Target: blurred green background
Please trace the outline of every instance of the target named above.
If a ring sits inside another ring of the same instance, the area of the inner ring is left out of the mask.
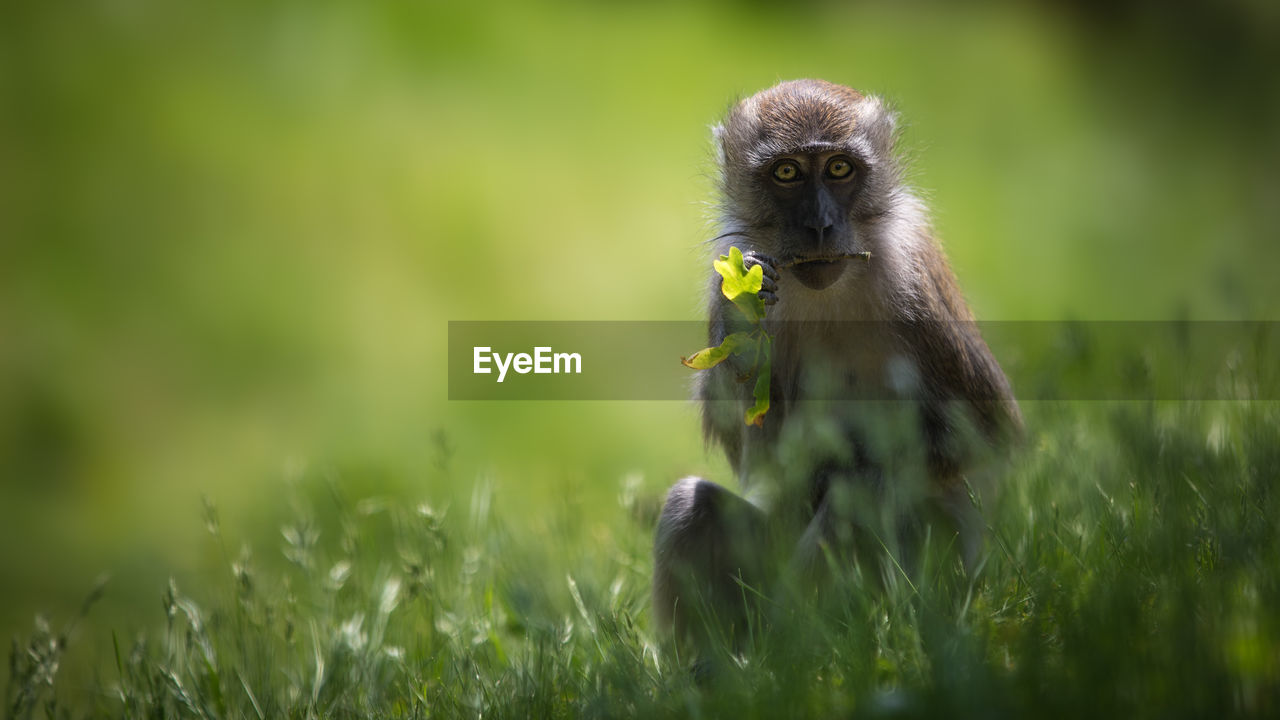
[[[448,403],[444,348],[448,320],[696,319],[699,315],[713,181],[708,127],[738,98],[786,78],[821,77],[887,96],[902,112],[904,145],[963,287],[980,319],[1280,319],[1278,6],[1242,0],[1214,5],[989,3],[773,4],[700,3],[164,2],[149,0],[18,2],[0,8],[0,632],[25,632],[37,610],[65,619],[105,569],[116,577],[86,632],[89,645],[111,641],[95,623],[136,627],[159,619],[158,597],[167,578],[213,566],[199,517],[202,493],[219,504],[224,524],[246,539],[278,545],[278,519],[294,485],[333,477],[353,494],[448,503],[481,476],[494,482],[499,515],[611,502],[628,474],[654,495],[681,473],[728,474],[720,458],[702,451],[694,408],[684,403]]]

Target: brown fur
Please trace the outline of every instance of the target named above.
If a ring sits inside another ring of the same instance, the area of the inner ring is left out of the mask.
[[[764,326],[774,338],[770,409],[760,428],[743,423],[754,383],[738,381],[745,368],[730,361],[700,375],[696,397],[702,402],[705,437],[723,447],[744,488],[762,477],[777,483],[798,473],[806,474],[779,506],[784,514],[800,506],[804,527],[794,554],[804,562],[819,556],[817,547],[839,534],[844,518],[827,497],[833,483],[870,488],[874,497],[888,497],[887,488],[902,480],[893,469],[905,466],[884,445],[885,428],[913,436],[922,457],[914,458],[926,473],[933,503],[959,533],[966,560],[973,561],[982,527],[968,498],[965,479],[980,457],[1002,447],[1021,430],[1022,420],[1005,375],[982,339],[957,282],[931,232],[923,206],[902,178],[902,167],[894,151],[894,116],[879,99],[821,80],[799,80],[780,84],[735,104],[715,133],[720,148],[721,232],[712,245],[712,255],[726,254],[732,245],[767,264],[815,254],[870,252],[870,262],[851,260],[830,286],[807,286],[787,269],[777,273],[776,303],[768,308]],[[708,556],[706,549],[734,546],[736,528],[718,525],[687,489],[702,481],[685,481],[674,490],[660,521],[655,557],[655,599],[660,621],[684,598],[681,588],[716,588],[703,577],[709,573],[722,579],[743,568],[716,565],[723,555]],[[793,188],[774,182],[769,169],[782,159],[800,158],[816,169],[836,155],[850,158],[859,170],[849,182],[810,171]],[[720,295],[718,276],[709,272],[709,342],[716,345],[741,322],[735,308]],[[710,602],[721,607],[736,602],[732,592],[711,593]],[[915,421],[914,428],[891,424],[904,412]],[[772,515],[762,512],[752,527],[770,527]],[[813,233],[832,217],[825,233]],[[721,489],[707,497],[727,497]]]

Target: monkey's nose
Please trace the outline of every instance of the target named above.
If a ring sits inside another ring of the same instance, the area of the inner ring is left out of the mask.
[[[810,223],[806,225],[816,245],[820,247],[826,238],[830,236],[833,228],[833,224],[826,224]]]

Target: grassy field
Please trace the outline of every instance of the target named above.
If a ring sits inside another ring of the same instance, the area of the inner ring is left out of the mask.
[[[546,716],[952,714],[1268,715],[1278,713],[1277,413],[1273,351],[1230,353],[1240,327],[1200,324],[1190,345],[1153,344],[1132,356],[1145,331],[1108,320],[1270,321],[1279,319],[1280,86],[1273,78],[1280,17],[1264,3],[1181,3],[1153,12],[1141,3],[748,3],[419,2],[86,0],[74,3],[17,1],[0,6],[0,638],[16,638],[4,703],[7,716]],[[449,320],[698,321],[706,278],[713,163],[709,129],[735,98],[795,77],[821,77],[882,95],[902,113],[901,149],[976,316],[1005,322],[988,335],[1023,399],[1032,434],[985,510],[990,528],[982,570],[972,584],[938,557],[923,578],[841,570],[822,599],[773,606],[741,657],[720,659],[706,688],[654,636],[647,603],[651,533],[663,491],[682,474],[729,481],[728,464],[700,446],[697,409],[684,402],[460,402],[447,399]]]
[[[202,518],[223,567],[185,586],[174,583],[151,605],[152,633],[112,632],[113,660],[98,668],[95,682],[69,690],[56,675],[71,617],[38,628],[17,643],[5,702],[12,717],[71,705],[91,716],[228,718],[233,717],[868,717],[1262,717],[1280,712],[1280,499],[1280,408],[1269,402],[1031,403],[1031,441],[988,510],[989,536],[977,576],[968,581],[958,566],[929,564],[917,577],[841,568],[820,599],[771,605],[742,653],[723,646],[715,672],[701,680],[653,634],[648,609],[649,544],[657,499],[634,480],[617,485],[617,503],[589,518],[573,506],[547,517],[493,509],[493,485],[477,481],[469,500],[444,506],[428,496],[416,504],[346,494],[341,478],[303,478],[280,542],[256,548],[227,535],[212,504]]]

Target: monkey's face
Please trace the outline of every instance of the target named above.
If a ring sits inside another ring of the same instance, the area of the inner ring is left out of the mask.
[[[862,252],[881,253],[878,229],[898,198],[898,171],[892,155],[893,117],[880,100],[846,87],[812,79],[784,82],[738,103],[715,132],[719,144],[726,237],[749,238],[751,249],[772,257],[801,284],[812,290],[824,290],[855,271],[848,259],[832,259]]]
[[[825,289],[841,277],[849,264],[845,260],[823,260],[839,254],[858,251],[858,238],[851,217],[865,170],[852,154],[837,148],[815,148],[810,151],[791,153],[779,156],[763,166],[758,182],[768,195],[767,204],[772,206],[777,235],[776,257],[805,286],[814,290]]]

